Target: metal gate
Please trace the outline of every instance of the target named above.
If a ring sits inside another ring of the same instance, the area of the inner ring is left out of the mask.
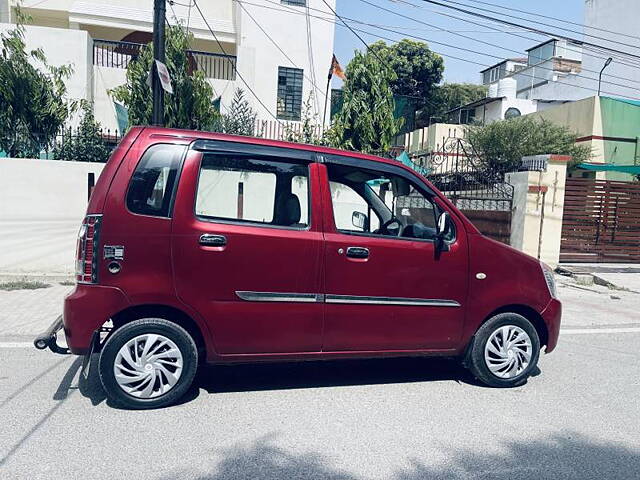
[[[504,174],[500,172],[489,174],[482,164],[482,158],[469,144],[459,137],[443,138],[441,144],[436,145],[435,151],[413,153],[416,163],[427,171],[427,178],[464,213],[467,218],[485,235],[507,244],[510,244],[510,233],[513,195],[513,186],[504,181]]]
[[[566,182],[566,186],[560,257],[560,262],[640,262],[640,183],[569,178]]]

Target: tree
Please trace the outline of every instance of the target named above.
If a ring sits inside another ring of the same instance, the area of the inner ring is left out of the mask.
[[[16,27],[0,35],[1,50],[0,55],[0,147],[9,157],[38,157],[42,149],[50,146],[73,108],[73,103],[66,100],[67,91],[64,82],[73,72],[71,65],[55,66],[49,65],[42,49],[27,51],[25,39],[25,24],[27,17],[16,7]]]
[[[186,53],[194,36],[181,25],[167,26],[166,35],[166,57],[165,62],[171,78],[174,94],[165,94],[164,123],[166,127],[211,130],[220,124],[220,115],[213,106],[214,91],[202,72],[198,69],[194,58]],[[152,120],[152,92],[146,81],[153,61],[153,45],[149,44],[142,47],[140,55],[127,66],[126,83],[111,90],[112,96],[128,108],[129,125],[149,125]]]
[[[426,43],[404,39],[392,45],[387,45],[383,40],[370,44],[368,56],[374,53],[377,57],[381,58],[396,75],[395,79],[390,80],[390,84],[393,94],[398,95],[412,97],[416,100],[416,106],[419,111],[427,104],[433,93],[434,88],[441,82],[444,69],[444,61],[439,55],[431,51]]]
[[[445,113],[459,106],[468,104],[486,97],[487,93],[487,87],[483,85],[479,85],[468,83],[445,83],[435,87],[428,103],[419,113],[417,122],[419,127],[430,125],[432,118],[441,122],[446,122]]]
[[[83,117],[75,133],[70,129],[63,132],[61,142],[56,145],[53,151],[53,155],[55,159],[71,161],[102,162],[106,162],[110,154],[111,150],[105,143],[101,136],[102,132],[101,126],[95,119],[91,103],[87,102],[82,102]]]
[[[577,135],[566,127],[552,123],[546,120],[525,116],[513,119],[494,122],[484,126],[471,126],[467,128],[467,140],[473,148],[479,155],[482,166],[488,176],[500,179],[505,172],[518,170],[523,156],[543,154],[549,154],[572,155],[572,164],[585,162],[590,160],[592,153],[589,147],[576,145]]]
[[[254,136],[257,114],[252,108],[244,96],[244,91],[238,87],[234,93],[233,99],[228,109],[227,113],[222,115],[222,126],[221,130],[225,133],[232,134],[250,136]]]
[[[390,83],[395,80],[395,75],[378,60],[375,56],[357,51],[346,69],[346,79],[343,89],[343,107],[335,117],[333,126],[327,136],[329,143],[337,147],[365,152],[378,152],[387,151],[391,146],[392,140],[401,127],[402,121],[394,118],[393,113],[394,109],[393,94]]]

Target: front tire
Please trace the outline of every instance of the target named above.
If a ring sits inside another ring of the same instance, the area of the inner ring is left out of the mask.
[[[147,409],[168,406],[181,398],[191,385],[197,369],[198,361],[197,347],[192,337],[180,326],[167,320],[156,318],[147,318],[133,321],[117,329],[109,336],[102,349],[99,360],[99,372],[101,381],[108,398],[116,404],[126,408],[137,409]]]
[[[532,372],[536,368],[540,352],[540,341],[536,329],[525,317],[515,313],[502,313],[491,318],[480,327],[477,332],[469,353],[468,362],[468,368],[475,377],[483,383],[492,387],[508,388],[524,384]]]

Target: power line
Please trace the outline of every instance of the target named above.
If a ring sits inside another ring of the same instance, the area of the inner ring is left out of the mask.
[[[262,26],[248,10],[244,7],[243,3],[248,3],[241,0],[234,0],[256,25],[271,42],[294,67],[299,68],[295,62],[291,58],[279,45],[272,37]],[[305,74],[303,69],[303,75],[320,94],[320,95],[325,96],[324,92],[320,89],[314,81]]]
[[[397,40],[384,37],[365,31],[358,29],[351,28],[336,12],[335,14],[343,23],[367,48],[367,49],[379,59],[379,57],[376,52],[369,50],[369,46],[356,32],[358,31],[372,35],[377,38],[381,38],[395,42],[397,42]],[[576,84],[555,80],[553,83],[570,86],[574,88],[587,90],[592,92],[596,92],[596,89]],[[486,67],[490,66],[475,61],[452,56],[453,55],[446,55],[433,51],[441,56],[448,57]],[[522,72],[518,72],[519,75],[536,80],[537,77]],[[606,91],[602,91],[603,94],[616,95],[616,93]],[[631,97],[627,97],[636,100],[640,100],[638,97]],[[394,32],[403,36],[404,32]],[[541,79],[539,80],[549,81],[545,79]],[[462,48],[460,47],[451,47],[454,48]],[[322,1],[326,4],[325,0]],[[585,78],[589,79],[591,78],[585,77]],[[626,87],[632,89],[632,87]],[[385,64],[388,69],[389,67]],[[429,0],[422,0],[427,1]]]
[[[579,44],[587,45],[615,53],[628,56],[640,60],[640,56],[632,53],[580,40],[564,35],[559,35],[534,27],[524,25],[502,19],[494,18],[477,12],[464,9],[450,4],[451,3],[458,3],[449,0],[449,3],[443,3],[433,0],[420,0],[426,3],[439,6],[477,17],[515,27],[524,28],[532,32],[553,37],[561,38]]]
[[[517,12],[532,16],[553,20],[557,22],[565,23],[591,29],[626,37],[640,40],[640,37],[632,35],[616,32],[606,29],[592,26],[554,17],[511,7],[507,7],[493,3],[479,0],[466,0],[466,1],[490,6],[499,8],[504,10]],[[565,27],[538,22],[539,24],[549,26],[576,33],[581,33],[590,37],[602,39],[623,45],[635,48],[640,48],[638,45],[627,44],[606,38],[592,35],[583,32],[579,32],[565,28]],[[483,10],[505,16],[526,20],[520,17],[498,12],[488,9],[484,9],[480,7],[471,7],[479,10]],[[463,5],[465,4],[451,0],[450,3],[454,3]],[[465,5],[470,7],[470,5]]]
[[[386,40],[395,43],[400,40],[388,37],[383,35],[359,28],[349,27],[325,17],[315,16],[315,18],[334,24],[340,27],[349,29],[353,34],[353,30],[373,37],[373,38]],[[381,28],[385,30],[402,36],[424,40],[430,42],[431,40],[391,29],[384,28],[380,26],[342,16],[340,20],[347,20],[356,23],[372,26],[375,28]],[[486,68],[492,66],[486,64],[465,58],[432,50],[435,53],[443,57],[476,65]],[[270,7],[265,5],[252,3],[244,0],[236,0],[248,4],[264,8],[287,13],[302,15],[304,13],[293,10],[286,10],[279,8],[281,5],[269,0],[264,0],[278,6],[278,8]],[[576,88],[597,92],[596,88],[586,87],[556,80],[555,83],[567,85]],[[527,78],[546,80],[518,71],[518,75]],[[444,44],[450,48],[459,49],[463,48],[448,44]],[[618,93],[602,91],[602,93],[613,95],[618,95]],[[535,68],[546,70],[552,70],[546,67],[539,66]],[[596,79],[582,76],[580,77],[592,81],[596,81]],[[471,51],[474,53],[489,56],[483,52]],[[323,10],[317,9],[313,9],[325,13],[330,13]],[[612,83],[603,80],[602,84],[608,84]],[[635,89],[632,87],[624,86],[624,88]],[[503,57],[493,56],[496,58],[503,59]],[[433,43],[443,43],[441,42],[431,42]],[[364,42],[367,47],[369,46]]]
[[[432,27],[433,25],[418,19],[384,7],[376,4],[368,0],[359,0],[362,2],[376,8],[392,14],[412,21],[421,24]],[[507,47],[482,40],[466,35],[460,33],[444,30],[448,33],[482,44],[518,54],[521,54],[521,52]],[[624,80],[631,82],[635,82],[635,79],[627,78],[614,75],[608,75],[609,77]],[[537,65],[536,68],[553,72],[557,71],[552,68]],[[581,71],[599,74],[601,72],[581,67]],[[604,82],[609,84],[626,88],[630,88],[626,85],[624,85],[613,82]],[[596,80],[596,78],[589,77],[584,75],[576,74],[577,77],[584,78],[590,80]],[[483,52],[472,51],[472,53],[478,53],[486,56],[490,55]],[[432,43],[439,43],[432,40],[425,39],[426,41],[430,41]],[[496,58],[503,59],[503,57],[494,56]]]
[[[232,62],[231,64],[237,76],[243,83],[246,87],[252,94],[261,106],[266,110],[269,115],[273,117],[279,125],[283,126],[282,122],[272,113],[258,96],[250,85],[246,81],[242,75],[238,70],[236,65]],[[228,55],[225,50],[214,31],[209,24],[201,9],[196,0],[193,0],[193,4],[198,11],[205,24],[212,35],[223,54]]]
[[[455,19],[466,23],[490,28],[498,32],[506,33],[512,36],[532,41],[537,43],[541,40],[513,32],[507,32],[494,27],[462,17],[460,17],[437,10],[427,9],[429,11],[437,15]],[[622,56],[609,53],[605,55],[598,55],[595,53],[601,53],[599,49],[582,44],[583,50],[593,52],[591,56],[600,59],[605,60],[611,56],[615,57],[618,63],[633,68],[640,68],[640,64],[633,61]],[[530,32],[543,37],[552,39],[556,36],[549,34],[544,34],[537,32]],[[407,1],[403,1],[404,4],[417,8],[424,8],[426,7],[416,5]],[[530,29],[525,28],[525,30],[530,31]],[[606,76],[610,76],[608,73]]]

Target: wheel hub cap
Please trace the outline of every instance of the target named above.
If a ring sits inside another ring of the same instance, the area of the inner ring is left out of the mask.
[[[121,347],[116,356],[114,364],[114,373],[116,381],[122,390],[133,397],[145,399],[155,398],[167,393],[175,386],[180,378],[183,367],[183,359],[182,354],[176,344],[168,338],[158,334],[144,334],[132,338]]]
[[[530,337],[522,328],[512,325],[506,325],[495,330],[489,338],[486,344],[484,356],[486,364],[490,371],[499,378],[513,378],[521,374],[528,367],[532,354],[532,346]]]

